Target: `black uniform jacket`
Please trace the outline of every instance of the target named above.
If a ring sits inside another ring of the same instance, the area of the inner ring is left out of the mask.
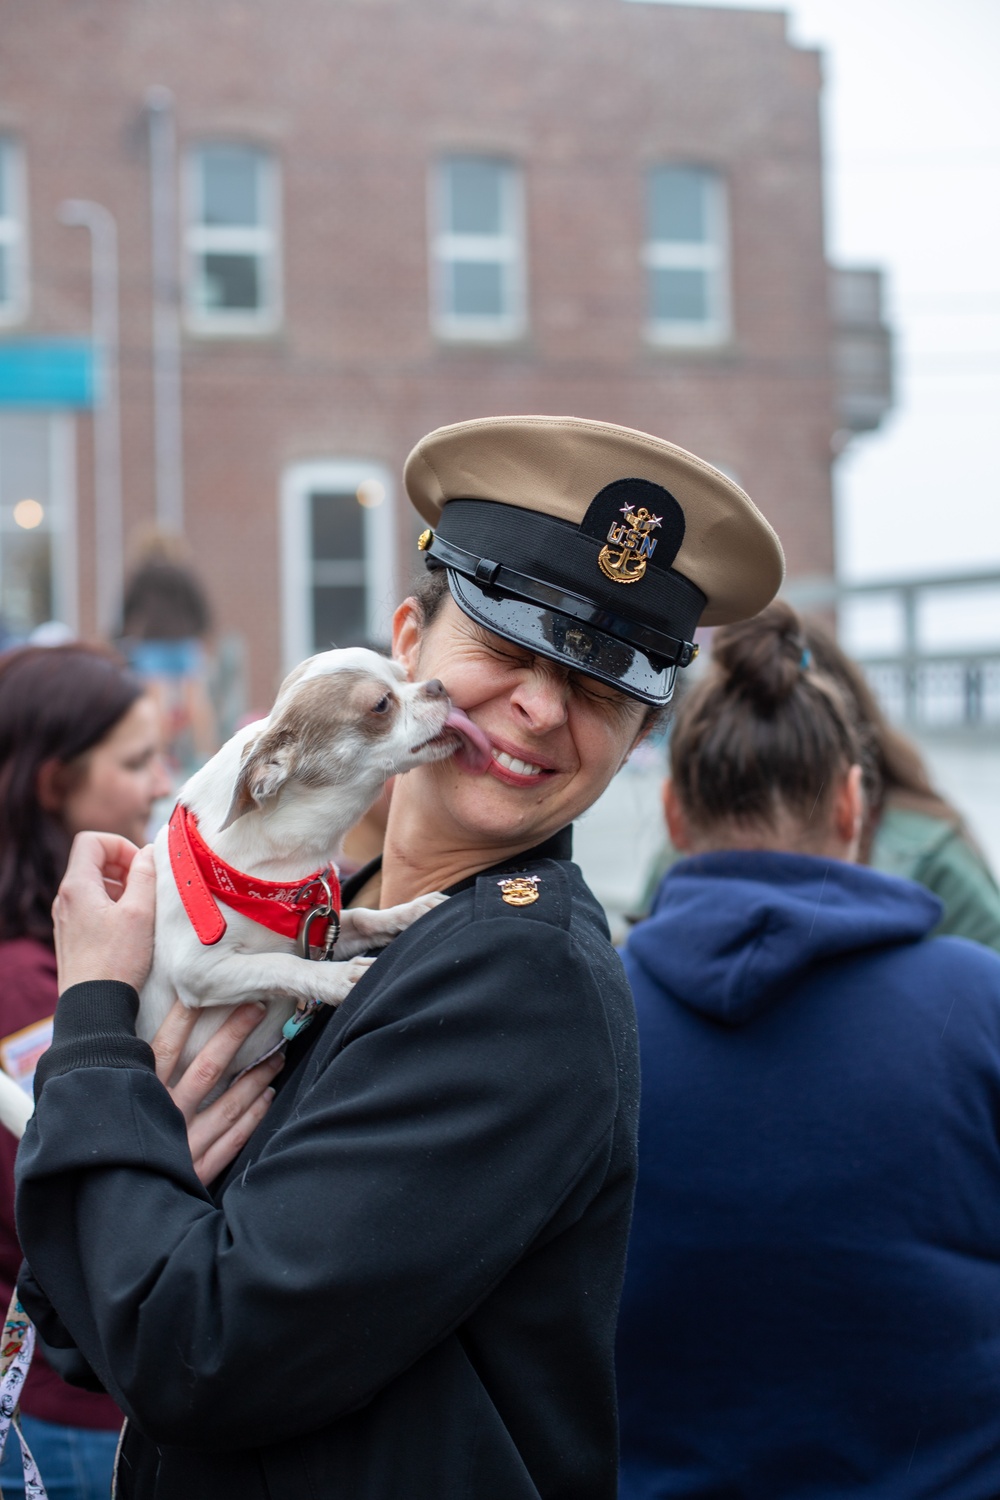
[[[119,1468],[119,1500],[529,1500],[610,1500],[616,1493],[617,1441],[612,1346],[633,1191],[638,1070],[633,1004],[601,910],[570,860],[569,830],[523,856],[453,887],[451,898],[394,941],[344,1001],[295,1042],[276,1100],[240,1158],[209,1193],[194,1176],[182,1118],[155,1077],[151,1049],[134,1037],[135,992],[123,984],[78,985],[59,1001],[53,1045],[40,1064],[38,1105],[18,1157],[18,1229],[31,1270],[21,1274],[22,1297],[48,1345],[75,1345],[129,1417]],[[538,900],[520,907],[505,902],[502,881],[513,868],[537,876]]]

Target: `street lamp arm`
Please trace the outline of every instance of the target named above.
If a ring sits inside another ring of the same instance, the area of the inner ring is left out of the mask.
[[[102,204],[86,199],[67,199],[59,207],[59,220],[67,226],[87,228],[91,240],[92,334],[95,356],[99,356],[94,412],[95,561],[96,613],[99,627],[110,635],[117,625],[120,616],[123,585],[123,529],[119,368],[119,289],[118,228],[114,215]]]

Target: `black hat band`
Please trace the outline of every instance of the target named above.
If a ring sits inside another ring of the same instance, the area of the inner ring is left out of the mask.
[[[536,599],[538,589],[558,590],[577,603],[568,613],[597,625],[597,613],[605,617],[600,627],[670,662],[679,660],[679,645],[689,644],[707,603],[705,595],[685,577],[668,566],[660,567],[658,555],[640,582],[625,587],[608,579],[597,562],[604,541],[566,520],[499,502],[455,499],[445,506],[434,538],[463,551],[467,556],[447,564],[480,584]],[[550,592],[538,601],[549,607],[560,608]],[[494,559],[499,566],[491,582],[485,575]],[[595,613],[581,616],[581,607]],[[502,567],[505,580],[498,582]]]
[[[547,610],[553,610],[618,639],[654,658],[654,671],[659,672],[669,666],[687,667],[696,652],[693,643],[623,618],[596,604],[559,586],[521,573],[491,560],[466,551],[432,532],[424,548],[425,558],[460,574],[476,584],[487,594],[491,592],[536,604]]]

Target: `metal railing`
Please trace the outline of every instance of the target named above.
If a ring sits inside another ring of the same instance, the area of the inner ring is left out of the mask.
[[[896,622],[896,643],[889,649],[855,647],[853,652],[864,668],[890,719],[910,732],[922,734],[1000,735],[1000,570],[882,580],[846,586],[826,577],[791,580],[784,593],[791,603],[805,612],[836,612],[843,636],[853,607],[881,599],[888,602]],[[958,646],[934,644],[926,616],[930,605],[938,605],[939,622],[946,617],[949,605],[960,608],[975,596],[979,607],[976,635],[995,638],[996,645]]]

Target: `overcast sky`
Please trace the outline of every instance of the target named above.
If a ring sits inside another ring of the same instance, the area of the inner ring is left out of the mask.
[[[888,273],[888,314],[897,338],[897,407],[878,434],[854,441],[836,466],[839,569],[844,580],[989,568],[1000,570],[1000,95],[1000,3],[996,0],[798,0],[786,6],[729,0],[741,8],[786,10],[791,41],[824,51],[828,249],[835,262],[882,265]]]

